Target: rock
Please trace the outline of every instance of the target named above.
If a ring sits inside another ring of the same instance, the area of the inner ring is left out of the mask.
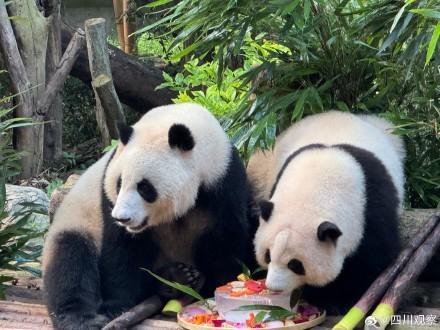
[[[68,178],[64,184],[54,190],[51,196],[49,207],[49,214],[50,222],[52,222],[56,211],[66,195],[78,180],[80,176],[81,175],[75,174],[71,174]]]
[[[49,205],[49,200],[45,192],[39,189],[31,187],[12,185],[6,184],[6,201],[7,199],[6,211],[10,214],[19,211],[24,208],[23,204],[29,203],[33,203],[38,205],[39,213],[31,216],[28,223],[29,227],[35,228],[39,231],[43,231],[47,230],[49,223],[49,218],[47,214]]]
[[[22,204],[30,203],[34,203],[39,213],[34,213],[30,216],[26,226],[42,233],[40,237],[31,239],[27,244],[28,247],[42,247],[44,243],[43,236],[44,232],[49,228],[49,218],[48,214],[49,200],[44,191],[33,187],[19,186],[6,184],[6,210],[10,215],[25,209],[28,207]],[[10,221],[14,221],[14,218],[5,219],[7,224]]]

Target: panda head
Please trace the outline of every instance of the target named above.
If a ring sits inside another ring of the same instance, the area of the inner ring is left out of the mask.
[[[117,224],[123,226],[130,232],[135,233],[140,232],[149,227],[171,222],[184,214],[195,205],[200,186],[213,186],[226,172],[231,152],[231,147],[226,135],[215,118],[205,108],[192,104],[180,104],[155,108],[142,117],[140,121],[131,127],[122,125],[119,127],[120,135],[120,142],[107,168],[104,181],[104,191],[114,206],[111,213]]]
[[[285,170],[271,198],[260,203],[261,214],[260,223],[254,241],[257,260],[261,266],[268,269],[266,284],[269,289],[280,291],[290,291],[305,285],[324,286],[335,280],[341,272],[346,258],[356,251],[363,234],[364,194],[364,178],[361,168],[350,157],[339,151],[323,149],[310,151],[296,158]]]

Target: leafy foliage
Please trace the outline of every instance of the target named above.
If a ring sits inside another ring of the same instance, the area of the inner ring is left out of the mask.
[[[33,261],[41,254],[41,248],[32,246],[27,243],[32,239],[43,235],[35,229],[31,228],[27,225],[31,217],[35,213],[42,213],[41,208],[33,204],[22,205],[22,208],[12,213],[6,211],[6,180],[20,172],[19,162],[21,154],[16,152],[12,147],[11,142],[11,129],[31,125],[33,124],[28,118],[13,118],[9,116],[13,109],[5,110],[0,108],[0,269],[17,270],[25,270],[38,274],[38,271],[27,266],[26,263]],[[11,276],[0,275],[0,299],[4,294],[4,283],[13,279]]]
[[[165,85],[179,90],[178,101],[190,99],[208,106],[217,114],[227,114],[231,118],[224,122],[236,145],[247,158],[255,149],[271,147],[277,134],[294,122],[307,115],[333,109],[358,113],[374,113],[388,118],[398,125],[396,132],[405,138],[408,152],[406,166],[408,180],[407,205],[414,207],[435,207],[440,205],[440,182],[439,167],[440,78],[439,69],[440,3],[434,0],[418,1],[413,0],[401,1],[379,0],[360,1],[288,0],[255,1],[185,0],[176,2],[159,0],[150,2],[142,10],[162,14],[159,19],[138,31],[152,33],[159,31],[162,38],[173,38],[168,50],[173,60],[193,58],[184,68],[183,72],[174,77],[166,77]],[[229,102],[219,101],[209,94],[220,94],[232,85],[239,91],[239,97]],[[208,69],[217,71],[216,76],[210,72],[206,75]],[[237,81],[230,83],[233,76]]]

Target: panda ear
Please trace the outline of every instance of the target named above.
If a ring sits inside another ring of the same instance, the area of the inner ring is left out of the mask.
[[[342,233],[338,226],[332,222],[324,221],[319,226],[317,232],[317,236],[320,241],[325,241],[329,240],[335,243],[336,243],[337,239],[342,235]]]
[[[128,143],[133,133],[133,127],[129,126],[122,122],[118,122],[117,125],[120,141],[125,145]]]
[[[272,213],[274,205],[273,203],[267,200],[264,200],[259,203],[259,204],[261,215],[262,218],[266,221],[268,221]]]
[[[189,151],[193,149],[195,145],[194,139],[188,127],[182,124],[173,124],[170,128],[168,134],[168,141],[171,148],[177,148],[183,151]]]

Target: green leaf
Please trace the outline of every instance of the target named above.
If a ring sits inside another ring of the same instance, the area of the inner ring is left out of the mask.
[[[267,315],[268,315],[268,312],[262,311],[258,312],[255,316],[255,320],[254,320],[256,324],[262,323]]]
[[[152,8],[164,5],[173,1],[174,0],[156,0],[158,1],[154,1],[143,6],[143,7]]]
[[[269,312],[269,316],[265,319],[265,322],[278,321],[284,320],[288,317],[295,315],[293,312],[286,310],[274,310]]]
[[[186,55],[198,48],[202,43],[202,41],[198,41],[185,48],[179,52],[171,56],[170,60],[172,61],[176,61],[179,60]]]
[[[261,272],[266,271],[266,269],[261,267],[256,268],[252,273],[252,276],[256,276],[254,275],[257,274]]]
[[[152,276],[158,280],[166,285],[167,285],[188,295],[204,303],[206,302],[205,298],[202,297],[198,292],[191,288],[191,287],[180,284],[176,282],[172,282],[165,279],[156,274],[149,270],[144,268],[140,268],[143,270],[147,272]]]
[[[424,8],[419,8],[417,9],[411,9],[410,12],[418,14],[428,18],[431,18],[440,19],[440,11],[432,10],[434,9]]]
[[[342,111],[346,112],[350,112],[349,108],[345,102],[341,101],[336,101],[337,108]]]
[[[390,29],[390,34],[393,31],[400,19],[402,15],[403,14],[406,7],[415,1],[416,0],[410,0],[412,1],[407,1],[403,7],[399,10],[395,17],[393,21],[393,23]]]
[[[425,67],[428,65],[433,55],[437,45],[438,40],[440,36],[440,22],[438,22],[433,32],[431,39],[429,43],[428,49],[426,55],[425,63]]]
[[[241,261],[237,259],[237,261],[240,265],[242,269],[242,273],[248,277],[249,278],[251,278],[251,274],[252,275],[250,270],[247,266],[246,264]]]
[[[304,3],[304,18],[307,22],[307,20],[310,14],[311,10],[311,1],[309,0],[305,0]]]
[[[294,110],[291,116],[291,120],[293,121],[298,119],[302,117],[302,114],[304,109],[304,105],[306,98],[308,94],[308,90],[307,89],[301,91],[297,101],[296,102]]]

